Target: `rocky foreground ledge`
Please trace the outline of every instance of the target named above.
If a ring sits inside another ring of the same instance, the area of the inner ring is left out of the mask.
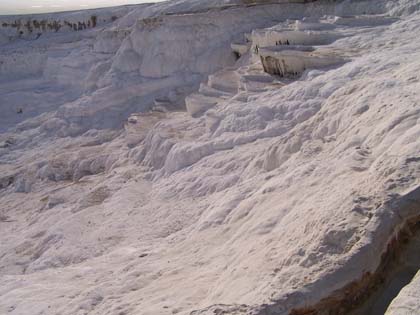
[[[388,309],[387,314],[399,315],[412,314],[416,314],[420,307],[419,299],[420,283],[420,274],[418,273],[414,278],[411,283],[404,288],[398,295],[394,300]]]

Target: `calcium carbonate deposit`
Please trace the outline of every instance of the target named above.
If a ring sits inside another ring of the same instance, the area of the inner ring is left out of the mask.
[[[420,40],[420,2],[416,0],[300,0],[173,0],[162,3],[42,15],[0,16],[0,314],[21,315],[370,315],[420,315]]]

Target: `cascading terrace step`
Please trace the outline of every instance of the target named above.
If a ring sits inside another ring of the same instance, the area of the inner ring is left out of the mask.
[[[259,55],[265,71],[266,72],[273,75],[277,75],[281,77],[288,77],[292,78],[301,75],[306,69],[317,68],[322,68],[337,65],[345,62],[345,59],[339,56],[334,52],[330,52],[327,50],[315,50],[307,49],[299,50],[264,48],[259,50]]]

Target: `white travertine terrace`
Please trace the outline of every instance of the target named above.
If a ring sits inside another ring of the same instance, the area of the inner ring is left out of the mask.
[[[420,301],[419,297],[420,287],[420,270],[413,279],[409,285],[408,285],[402,290],[389,307],[385,315],[413,315],[417,314],[420,308]]]
[[[274,75],[278,75],[282,77],[287,76],[296,76],[301,74],[306,70],[326,67],[340,64],[344,62],[344,60],[335,54],[318,54],[311,52],[304,51],[282,50],[281,51],[268,49],[261,49],[259,53],[264,67],[265,71]]]
[[[84,29],[80,18],[91,21],[91,11],[19,17],[23,25],[36,19],[49,21],[52,29],[36,34],[0,26],[0,314],[21,315],[172,315],[286,315],[317,314],[338,309],[340,315],[350,313],[349,298],[362,302],[371,292],[365,287],[383,264],[383,257],[392,256],[399,230],[409,221],[419,217],[420,139],[420,41],[420,14],[418,0],[344,1],[296,1],[174,0],[151,5],[97,10],[97,26]],[[402,291],[387,313],[392,315],[408,296],[417,298],[416,279]],[[70,26],[54,31],[54,21],[77,22],[77,30]],[[260,58],[274,58],[274,64],[269,67]],[[0,21],[16,21],[18,17],[0,17]],[[351,297],[342,294],[350,286]]]

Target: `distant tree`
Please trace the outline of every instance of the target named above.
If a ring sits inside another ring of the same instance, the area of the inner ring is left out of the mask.
[[[32,25],[31,20],[28,20],[25,24],[25,26],[30,34],[31,32],[32,34],[33,29],[31,23]]]
[[[97,23],[97,16],[94,15],[92,16],[91,17],[92,26],[93,28],[96,27]]]
[[[34,28],[39,29],[40,27],[40,23],[36,20],[34,20],[32,21]]]
[[[40,25],[42,30],[45,31],[46,31],[47,23],[47,21],[46,20],[42,20],[41,22],[40,20]]]

